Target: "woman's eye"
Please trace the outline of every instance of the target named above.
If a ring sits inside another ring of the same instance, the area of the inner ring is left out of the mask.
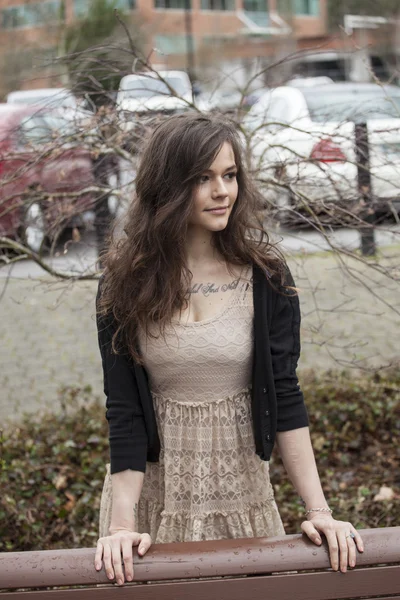
[[[209,179],[209,177],[205,175],[203,176],[201,176],[200,179],[200,183],[204,183],[208,181]]]
[[[232,180],[236,178],[237,174],[236,172],[230,172],[232,173],[228,173],[227,176],[230,180]]]

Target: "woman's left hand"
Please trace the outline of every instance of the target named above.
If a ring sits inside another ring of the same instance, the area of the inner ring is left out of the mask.
[[[340,566],[340,571],[344,573],[347,571],[347,566],[355,567],[356,563],[356,549],[360,552],[364,551],[362,539],[360,535],[351,523],[342,521],[335,520],[331,515],[324,515],[316,513],[301,524],[302,531],[317,545],[321,545],[322,542],[320,534],[324,534],[328,543],[331,566],[333,570],[337,571]]]

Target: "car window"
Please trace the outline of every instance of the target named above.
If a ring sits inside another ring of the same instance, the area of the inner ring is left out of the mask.
[[[60,137],[71,136],[73,133],[73,129],[70,123],[65,119],[51,115],[29,115],[22,120],[19,127],[19,140],[22,145],[32,145],[49,143]]]
[[[71,136],[78,131],[73,121],[60,115],[51,113],[46,113],[40,116],[50,130],[52,135],[52,138],[61,136]]]
[[[158,79],[150,77],[138,77],[121,82],[121,88],[120,93],[123,98],[138,98],[136,97],[148,98],[157,95],[172,95],[166,84]],[[188,92],[187,87],[181,79],[176,77],[166,77],[165,79],[171,87],[175,90],[178,95],[184,94]]]
[[[70,94],[62,93],[59,92],[54,94],[49,94],[41,96],[36,94],[33,95],[25,94],[18,95],[11,97],[11,103],[16,104],[30,105],[41,104],[53,107],[76,108],[77,103],[74,96]]]
[[[388,92],[381,88],[374,90],[343,90],[335,91],[330,88],[329,92],[319,88],[317,93],[311,89],[303,89],[302,92],[305,98],[310,114],[312,120],[318,122],[335,121],[339,122],[344,121],[349,121],[360,122],[372,119],[400,118],[400,90],[398,93]]]
[[[16,96],[11,98],[11,102],[14,104],[23,104],[30,105],[38,103],[41,99],[36,96],[33,96],[25,95],[23,96]]]
[[[306,77],[327,76],[336,81],[346,81],[346,62],[344,58],[331,58],[321,59],[319,56],[318,60],[313,60],[311,56],[296,63],[293,70],[293,75],[298,75],[301,77]]]

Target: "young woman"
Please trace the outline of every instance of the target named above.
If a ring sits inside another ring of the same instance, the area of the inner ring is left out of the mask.
[[[333,569],[344,571],[356,563],[356,549],[363,550],[361,537],[350,523],[334,520],[322,490],[310,441],[307,414],[296,374],[300,348],[299,336],[300,322],[299,301],[290,272],[256,219],[260,198],[249,179],[242,160],[240,139],[233,124],[217,116],[182,115],[169,118],[155,129],[144,150],[136,180],[137,196],[130,209],[123,238],[111,246],[97,297],[98,328],[109,426],[111,464],[104,483],[100,514],[100,534],[94,563],[99,570],[103,561],[108,577],[120,584],[133,578],[132,546],[138,546],[139,555],[144,555],[152,543],[282,535],[284,531],[269,478],[268,461],[276,442],[288,475],[306,506],[302,531],[318,546],[326,535]]]

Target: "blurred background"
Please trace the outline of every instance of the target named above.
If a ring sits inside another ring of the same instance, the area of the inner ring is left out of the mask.
[[[93,318],[93,296],[100,267],[99,257],[114,225],[121,235],[124,216],[134,196],[136,170],[143,139],[154,123],[174,113],[193,110],[225,114],[234,120],[243,139],[248,167],[264,195],[259,217],[295,266],[299,287],[303,287],[303,353],[300,368],[314,365],[317,354],[319,367],[385,367],[398,357],[399,310],[398,281],[400,186],[400,12],[395,0],[176,0],[0,0],[0,257],[1,305],[7,318],[0,323],[2,360],[0,414],[8,413],[9,395],[16,394],[12,415],[50,403],[62,384],[90,385],[101,396],[101,380]],[[372,315],[366,327],[366,312]]]
[[[134,197],[136,169],[143,140],[156,122],[174,113],[193,110],[225,114],[234,120],[243,139],[248,167],[264,195],[259,214],[271,237],[289,257],[303,296],[303,352],[300,368],[314,366],[317,355],[320,368],[385,368],[398,358],[399,309],[398,282],[400,183],[400,14],[396,0],[268,0],[47,0],[22,3],[18,0],[0,0],[0,76],[0,270],[2,319],[0,352],[2,356],[0,414],[8,413],[10,393],[16,396],[11,417],[47,404],[57,406],[54,398],[61,385],[89,385],[101,396],[101,378],[93,317],[93,299],[103,251],[113,228],[121,236],[124,216]]]
[[[371,0],[99,0],[39,0],[23,3],[18,0],[1,0],[1,14],[0,95],[4,98],[13,90],[70,85],[71,79],[62,67],[62,58],[69,54],[100,43],[121,40],[121,31],[116,20],[108,17],[115,6],[123,17],[131,35],[151,62],[168,69],[185,69],[195,78],[204,81],[218,73],[224,73],[227,78],[225,89],[234,83],[244,85],[252,74],[301,50],[307,50],[307,54],[287,60],[277,69],[262,76],[266,86],[294,75],[311,76],[327,75],[336,81],[370,81],[373,74],[383,80],[398,81],[400,30],[397,0],[383,0],[378,3]],[[79,28],[78,24],[85,20],[85,28]]]
[[[398,448],[392,441],[399,430],[400,390],[400,8],[398,0],[144,0],[0,0],[0,423],[0,482],[12,486],[0,502],[0,548],[11,550],[92,543],[107,450],[101,365],[97,344],[94,301],[101,268],[101,252],[107,248],[110,232],[123,236],[123,220],[135,195],[135,177],[143,141],[154,125],[173,114],[192,110],[227,115],[235,122],[242,140],[247,166],[263,195],[257,214],[271,238],[284,252],[295,278],[302,308],[302,351],[299,368],[315,428],[313,441],[326,470],[324,482],[334,507],[357,526],[393,525],[399,514]],[[286,523],[295,529],[300,510],[277,471],[275,487]]]

